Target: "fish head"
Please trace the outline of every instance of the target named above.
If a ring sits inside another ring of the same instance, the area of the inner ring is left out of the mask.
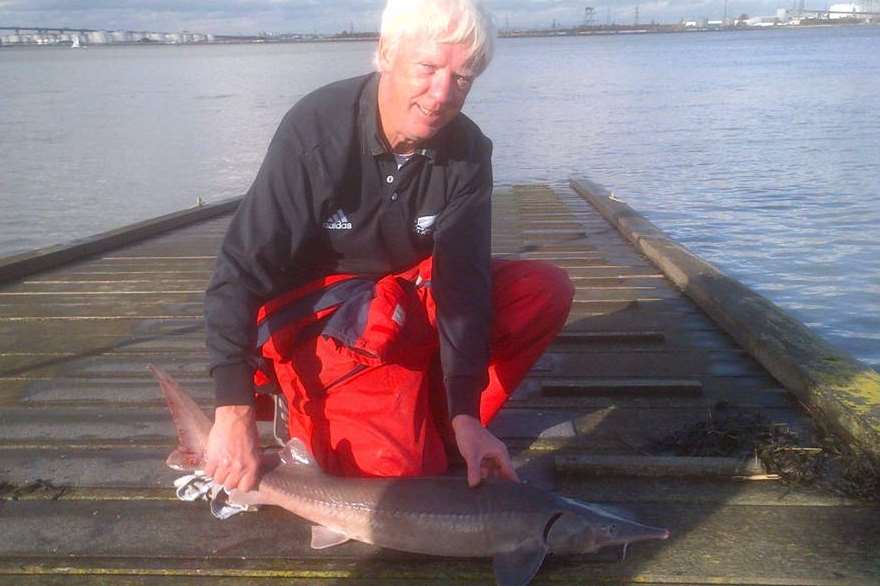
[[[644,525],[613,514],[599,508],[577,502],[577,507],[559,513],[549,526],[547,533],[547,543],[550,550],[556,554],[566,555],[594,553],[608,546],[625,546],[631,543],[650,540],[663,540],[669,537],[668,530]]]

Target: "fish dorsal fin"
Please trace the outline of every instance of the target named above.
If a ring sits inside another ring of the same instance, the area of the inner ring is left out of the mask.
[[[279,452],[279,456],[283,465],[292,465],[312,468],[318,471],[320,468],[311,453],[306,446],[303,441],[298,438],[291,438]]]
[[[323,526],[316,525],[312,527],[310,544],[312,549],[320,550],[336,546],[345,543],[351,539],[344,534],[335,531]]]
[[[545,543],[540,538],[533,538],[525,541],[512,551],[496,554],[492,562],[497,584],[501,586],[524,586],[532,580],[539,570],[548,551]]]

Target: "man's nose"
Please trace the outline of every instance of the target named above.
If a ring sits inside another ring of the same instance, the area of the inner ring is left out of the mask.
[[[432,81],[431,95],[437,105],[444,105],[448,103],[452,100],[454,94],[453,77],[449,72],[437,72]]]

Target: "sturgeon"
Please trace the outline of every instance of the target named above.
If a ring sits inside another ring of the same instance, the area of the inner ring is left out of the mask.
[[[494,572],[498,586],[525,586],[534,578],[548,553],[572,555],[593,553],[608,546],[626,546],[633,542],[668,539],[668,530],[646,526],[621,517],[601,507],[562,497],[529,485],[491,479],[472,489],[459,477],[390,478],[344,478],[324,474],[296,438],[279,451],[264,456],[261,479],[255,491],[232,490],[228,497],[230,505],[278,505],[313,524],[311,546],[318,550],[353,540],[391,549],[437,556],[493,558]],[[179,444],[165,462],[173,469],[191,471],[203,468],[205,447],[212,422],[173,377],[153,366],[149,367],[158,381],[177,429]]]

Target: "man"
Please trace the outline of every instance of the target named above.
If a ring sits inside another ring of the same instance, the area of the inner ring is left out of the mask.
[[[304,441],[324,469],[336,474],[398,476],[442,473],[447,467],[446,453],[457,449],[466,463],[471,487],[490,475],[517,480],[506,446],[485,427],[565,321],[573,290],[562,271],[542,264],[491,261],[491,143],[461,111],[475,78],[487,67],[493,54],[494,30],[489,15],[473,0],[389,0],[383,18],[375,74],[331,84],[302,99],[283,119],[255,181],[229,227],[206,296],[207,341],[218,401],[207,451],[206,472],[227,488],[254,489],[258,480],[259,455],[253,375],[280,385],[289,405],[291,434]]]

